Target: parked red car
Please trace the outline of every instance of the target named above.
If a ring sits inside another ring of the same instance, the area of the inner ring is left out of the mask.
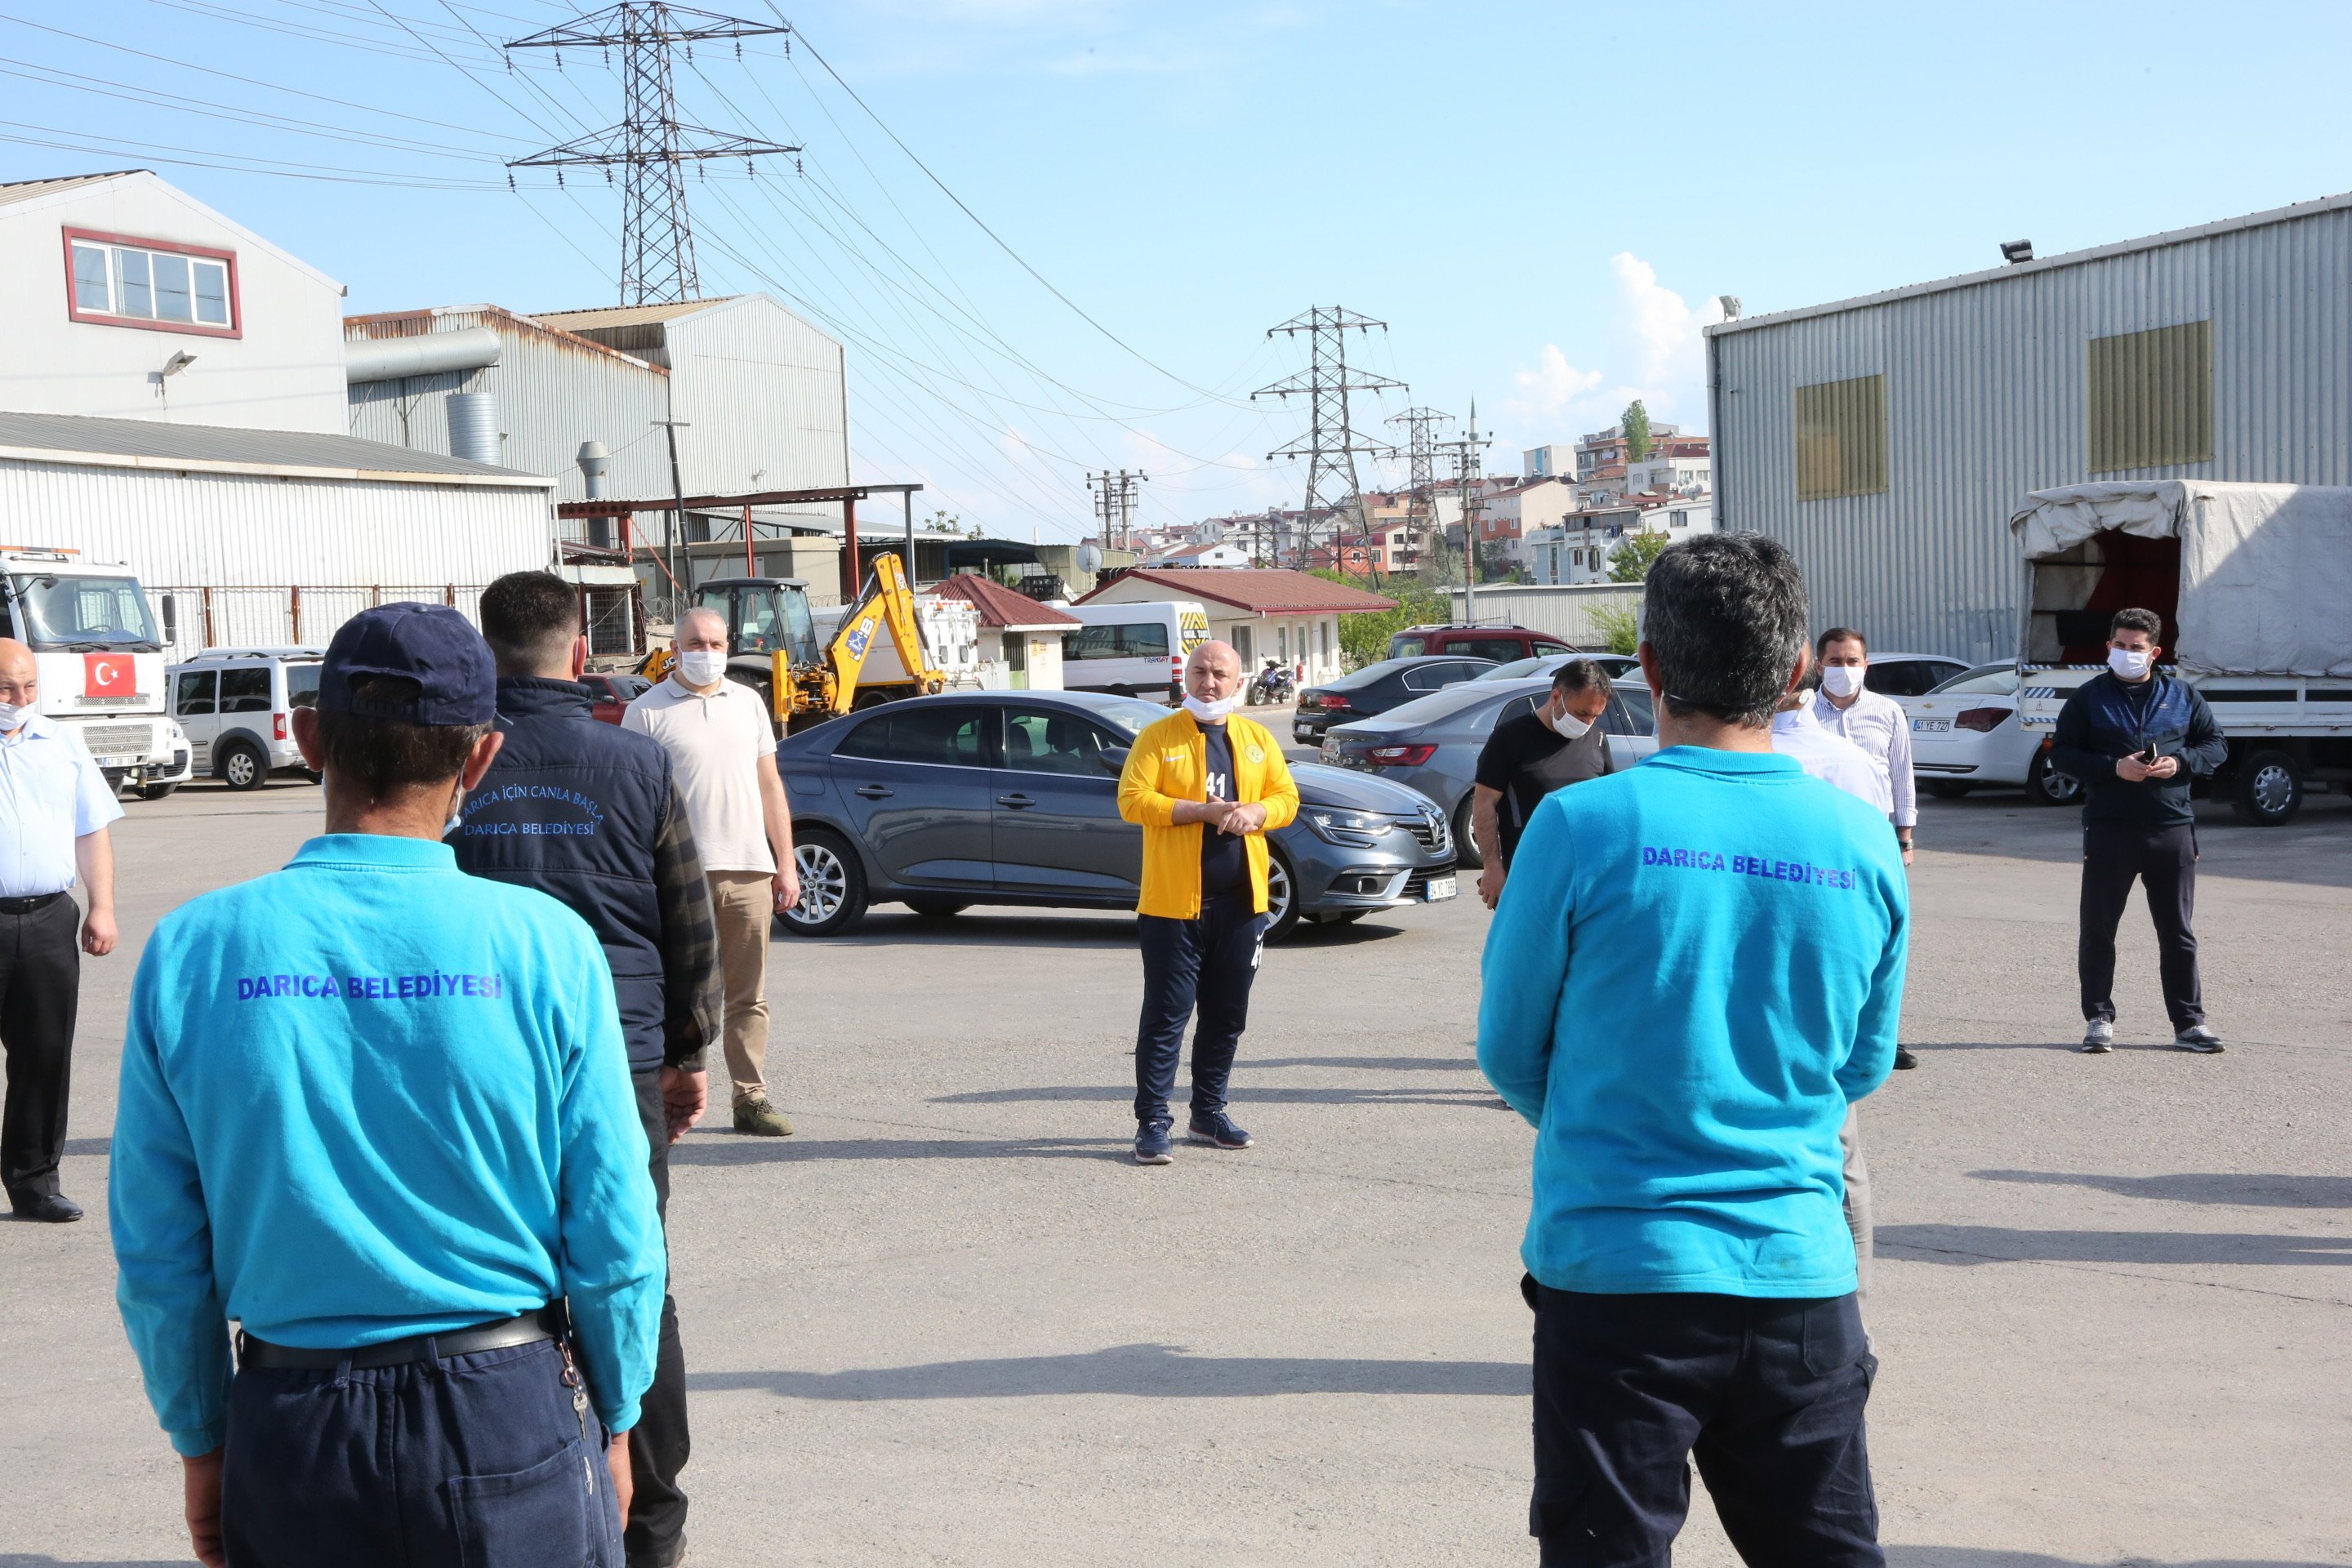
[[[1517,626],[1471,626],[1424,625],[1406,628],[1392,635],[1387,656],[1391,659],[1442,655],[1482,658],[1503,664],[1525,658],[1576,653],[1580,651],[1559,638]]]
[[[587,686],[593,696],[593,715],[597,720],[616,725],[621,724],[624,711],[630,701],[648,689],[651,683],[644,678],[634,674],[589,672],[583,675],[582,683]]]

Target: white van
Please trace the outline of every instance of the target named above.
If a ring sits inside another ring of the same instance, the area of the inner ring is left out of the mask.
[[[195,773],[218,778],[234,791],[263,788],[273,773],[298,772],[316,783],[290,734],[292,710],[316,706],[324,651],[318,647],[209,647],[188,660],[168,667],[173,715],[188,735]]]
[[[1210,637],[1206,608],[1197,602],[1174,601],[1075,605],[1066,612],[1082,622],[1082,629],[1065,636],[1063,657],[1063,682],[1065,689],[1102,691],[1173,701],[1181,700],[1183,667],[1188,655]]]

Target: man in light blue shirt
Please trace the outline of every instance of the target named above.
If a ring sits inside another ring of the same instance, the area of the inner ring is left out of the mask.
[[[1855,1255],[1842,1213],[1840,1129],[1850,1103],[1876,1089],[1892,1067],[1906,952],[1908,905],[1899,850],[1883,816],[1771,752],[1769,722],[1801,668],[1808,607],[1801,576],[1784,547],[1755,534],[1693,539],[1662,552],[1646,579],[1641,664],[1658,710],[1661,751],[1636,768],[1546,798],[1523,837],[1485,950],[1478,1061],[1496,1090],[1537,1129],[1524,1289],[1536,1311],[1536,1479],[1531,1521],[1546,1564],[1664,1564],[1687,1506],[1687,1462],[1695,1457],[1727,1533],[1748,1561],[1877,1568],[1876,1519],[1862,1427],[1874,1368],[1854,1302]]]
[[[478,781],[499,751],[490,651],[454,610],[404,603],[364,612],[340,629],[326,654],[317,708],[295,710],[296,741],[324,779],[327,827],[280,872],[196,899],[158,924],[133,985],[112,1154],[111,1214],[121,1312],[159,1418],[184,1460],[190,1532],[199,1559],[239,1567],[618,1564],[629,1478],[625,1438],[651,1376],[667,1267],[610,972],[587,924],[545,894],[463,874],[440,838],[464,790]],[[226,1319],[240,1324],[232,1378]]]
[[[77,1017],[80,952],[104,957],[116,946],[110,824],[123,813],[79,734],[38,714],[38,668],[36,654],[21,641],[0,637],[0,1047],[5,1047],[6,1091],[0,1124],[0,1181],[16,1215],[49,1224],[78,1221],[84,1211],[60,1191],[59,1170],[68,1124],[70,1055]],[[69,891],[79,880],[89,909],[79,914]]]

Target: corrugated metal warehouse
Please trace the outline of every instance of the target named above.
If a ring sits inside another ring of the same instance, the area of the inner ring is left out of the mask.
[[[373,603],[408,599],[451,603],[471,614],[481,588],[503,573],[544,566],[550,558],[549,479],[339,436],[54,415],[0,413],[0,519],[8,519],[12,544],[79,550],[87,561],[131,564],[161,611],[172,659],[213,645],[323,643],[345,618]]]
[[[1719,526],[1777,536],[1797,552],[1809,577],[1816,625],[1856,624],[1881,647],[1987,659],[2014,648],[2021,568],[2006,521],[2030,490],[2099,479],[2188,478],[2337,485],[2352,483],[2352,195],[1833,303],[1707,328]]]

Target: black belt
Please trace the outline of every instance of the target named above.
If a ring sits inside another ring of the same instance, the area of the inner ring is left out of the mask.
[[[513,1347],[559,1338],[561,1310],[551,1308],[519,1316],[437,1334],[420,1335],[351,1349],[313,1349],[276,1345],[240,1332],[236,1342],[239,1367],[304,1369],[334,1369],[347,1364],[353,1369],[373,1369]]]
[[[0,913],[17,915],[28,914],[43,909],[66,895],[63,891],[24,897],[0,898]]]

